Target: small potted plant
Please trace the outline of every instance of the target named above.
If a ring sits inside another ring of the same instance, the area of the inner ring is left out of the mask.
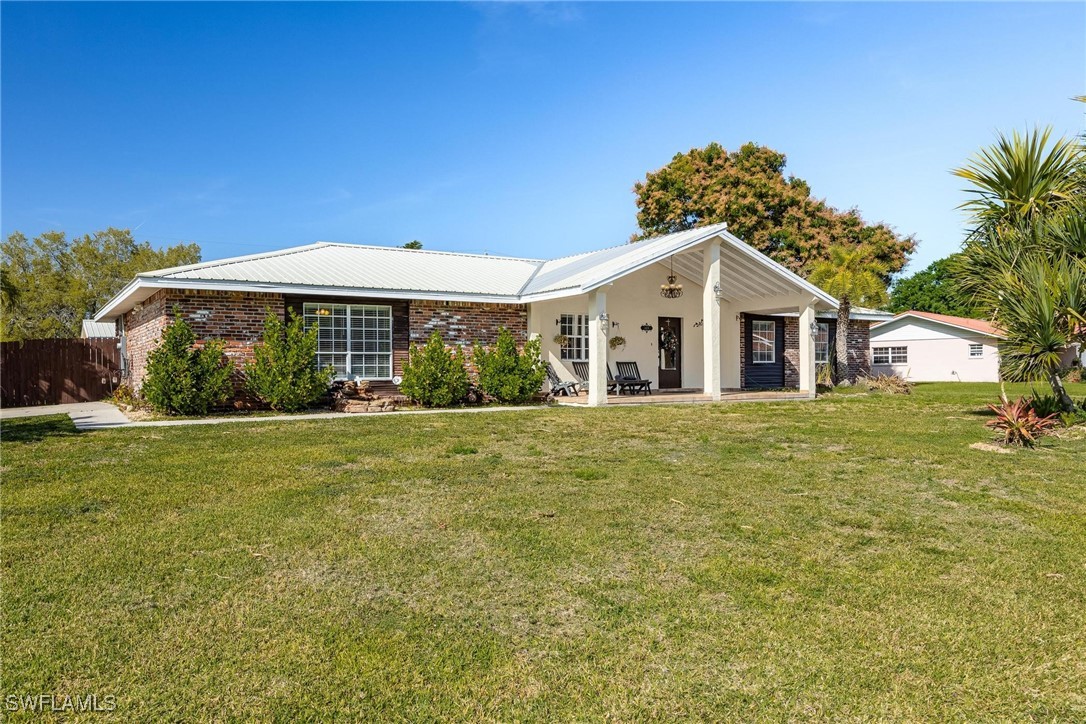
[[[626,339],[621,336],[617,336],[610,338],[609,343],[611,350],[616,350],[620,348],[620,347],[624,348],[626,344]]]
[[[569,340],[568,336],[564,334],[559,333],[554,336],[552,341],[557,345],[561,347],[566,346]]]

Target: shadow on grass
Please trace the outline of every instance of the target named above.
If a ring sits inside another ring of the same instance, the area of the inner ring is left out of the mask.
[[[0,442],[7,443],[27,443],[38,442],[48,437],[65,437],[79,434],[77,429],[69,416],[65,415],[52,415],[47,416],[11,419],[0,422]]]

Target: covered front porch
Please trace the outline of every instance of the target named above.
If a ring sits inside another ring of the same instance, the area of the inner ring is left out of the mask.
[[[806,391],[776,390],[722,390],[719,398],[695,389],[666,389],[654,390],[652,394],[621,394],[608,393],[606,405],[693,404],[715,402],[742,402],[796,400],[807,400],[811,397]],[[555,403],[563,406],[586,407],[589,403],[587,392],[568,397],[563,396],[555,398]]]
[[[586,392],[558,402],[579,405],[694,402],[751,399],[807,399],[815,396],[817,314],[831,312],[837,304],[833,298],[725,232],[673,241],[665,246],[649,241],[614,249],[614,264],[600,264],[597,256],[579,286],[536,295],[528,304],[528,334],[541,339],[543,355],[562,379],[583,381]],[[625,375],[634,364],[639,377],[649,382],[654,395],[607,394],[609,377]],[[670,285],[671,295],[661,295],[662,285]],[[567,263],[575,267],[579,259],[573,256]]]

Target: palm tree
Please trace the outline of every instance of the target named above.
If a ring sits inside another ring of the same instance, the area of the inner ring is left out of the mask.
[[[884,279],[888,273],[886,265],[873,259],[869,250],[862,246],[833,246],[828,251],[828,259],[820,262],[815,266],[809,280],[839,300],[835,345],[836,351],[837,382],[848,378],[848,338],[850,311],[853,304],[878,307],[888,302]]]
[[[966,166],[953,170],[953,174],[969,181],[974,186],[967,191],[974,196],[959,206],[971,214],[981,230],[1031,222],[1064,209],[1081,191],[1079,171],[1082,161],[1082,148],[1075,139],[1060,138],[1050,146],[1051,127],[1019,134],[1016,130],[1010,138],[1000,134],[995,144],[980,151]]]
[[[1006,272],[998,284],[1003,296],[997,319],[1006,337],[1000,348],[1001,377],[1010,380],[1047,380],[1065,412],[1073,412],[1077,406],[1064,387],[1061,376],[1064,352],[1075,342],[1086,342],[1086,260],[1067,257],[1048,259],[1032,255],[1015,268]]]
[[[1049,148],[1049,130],[1000,137],[996,145],[981,151],[970,166],[953,172],[973,183],[975,197],[961,206],[971,212],[976,225],[953,266],[959,288],[971,297],[1007,335],[1000,347],[1002,378],[1014,381],[1047,380],[1066,412],[1076,408],[1060,378],[1063,351],[1076,342],[1086,342],[1086,172],[1086,146],[1078,139],[1060,139]]]

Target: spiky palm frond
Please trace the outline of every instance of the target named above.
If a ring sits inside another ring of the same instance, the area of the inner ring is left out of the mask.
[[[1086,260],[1066,256],[1055,259],[1035,255],[1020,260],[1014,268],[1004,270],[996,284],[1002,290],[993,320],[1004,332],[1006,338],[1000,346],[1000,365],[1003,378],[1012,381],[1048,380],[1067,411],[1071,411],[1074,405],[1059,381],[1065,350],[1073,344],[1086,341]]]
[[[1033,258],[1055,261],[1062,259],[1086,259],[1086,200],[1078,199],[1061,212],[1029,222],[1019,222],[985,230],[984,234],[975,234],[966,241],[962,253],[955,256],[950,264],[958,290],[988,314],[995,314],[1002,299],[1012,293],[1001,285],[1023,260]]]
[[[1050,147],[1051,127],[1019,134],[1016,130],[1010,138],[1001,134],[995,144],[982,150],[965,166],[951,172],[972,183],[974,187],[966,191],[974,196],[959,206],[971,213],[982,229],[1030,222],[1071,202],[1080,188],[1077,171],[1083,163],[1083,149],[1076,139],[1059,138]]]

